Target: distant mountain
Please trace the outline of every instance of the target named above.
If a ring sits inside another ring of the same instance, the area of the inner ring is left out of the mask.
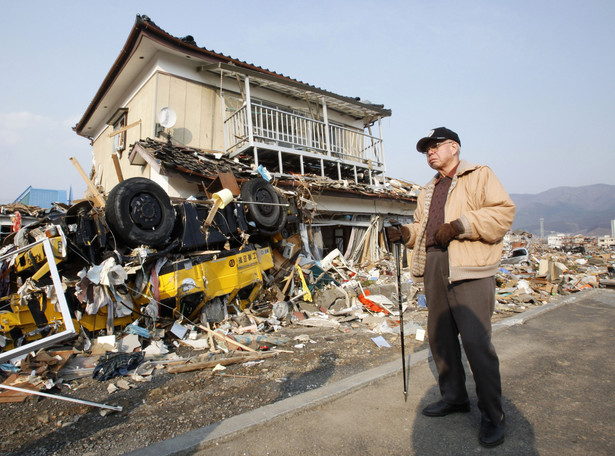
[[[611,234],[611,220],[615,219],[615,185],[596,184],[587,186],[575,187],[557,187],[538,194],[509,194],[517,207],[516,215],[513,225],[514,230],[520,229],[540,236],[540,219],[544,218],[544,230],[545,236],[551,232],[592,235],[597,236]]]

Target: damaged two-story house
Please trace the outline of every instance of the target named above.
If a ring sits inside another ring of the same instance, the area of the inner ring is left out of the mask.
[[[348,256],[358,252],[365,258],[365,232],[381,228],[383,220],[390,218],[411,218],[417,197],[412,185],[386,179],[381,120],[391,115],[391,110],[360,99],[339,95],[249,63],[198,46],[191,36],[180,38],[168,34],[146,16],[138,16],[123,48],[84,114],[74,128],[77,134],[90,139],[93,150],[93,181],[106,194],[120,181],[133,177],[144,177],[157,183],[173,198],[209,199],[214,192],[227,188],[239,199],[241,184],[262,175],[299,204],[300,210],[294,216],[302,230],[304,247],[317,259],[336,248]]]

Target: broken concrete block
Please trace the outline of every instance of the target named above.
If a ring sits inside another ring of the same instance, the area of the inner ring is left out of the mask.
[[[348,295],[341,289],[337,287],[332,287],[330,288],[324,289],[318,293],[314,297],[314,304],[329,309],[337,301],[342,299],[345,303],[347,299]]]
[[[299,309],[300,310],[298,311],[311,313],[320,312],[320,307],[316,305],[313,303],[302,301],[298,301],[296,304]]]
[[[127,381],[125,379],[121,379],[117,381],[116,386],[124,390],[127,390],[131,388],[131,384]]]

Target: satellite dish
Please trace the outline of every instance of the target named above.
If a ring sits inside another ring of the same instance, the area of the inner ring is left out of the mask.
[[[175,111],[169,107],[164,107],[159,110],[158,116],[158,121],[161,126],[165,128],[171,128],[175,125],[177,118]]]

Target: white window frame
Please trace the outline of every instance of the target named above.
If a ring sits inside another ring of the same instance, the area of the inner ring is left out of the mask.
[[[126,146],[126,137],[127,131],[125,130],[118,134],[113,137],[113,152],[119,152],[125,150]],[[116,131],[124,127],[126,127],[127,123],[127,112],[124,112],[119,118],[113,125],[113,131]]]

